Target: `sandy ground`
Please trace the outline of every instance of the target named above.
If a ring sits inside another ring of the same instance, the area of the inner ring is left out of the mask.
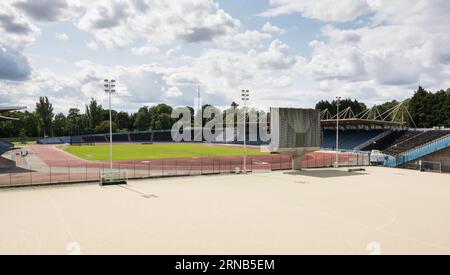
[[[323,169],[305,171],[298,173],[280,172],[225,176],[213,176],[133,181],[127,186],[100,187],[96,185],[80,185],[0,190],[0,254],[96,254],[100,253],[151,254],[402,254],[450,254],[450,175],[422,173],[414,171],[371,167],[365,172],[349,173],[345,170]]]

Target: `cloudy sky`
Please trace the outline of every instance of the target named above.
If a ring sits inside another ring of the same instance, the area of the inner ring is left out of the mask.
[[[336,95],[360,99],[370,104],[409,97],[418,85],[434,90],[450,87],[450,0],[226,0],[108,0],[1,0],[0,5],[0,104],[26,105],[31,109],[39,96],[48,96],[54,104],[55,110],[65,112],[71,107],[82,107],[92,96],[105,106],[107,102],[102,85],[103,78],[115,78],[118,82],[118,93],[114,98],[114,107],[133,112],[140,106],[163,102],[175,105],[192,105],[197,86],[201,87],[205,102],[220,106],[227,106],[234,100],[239,102],[241,89],[250,89],[252,93],[252,105],[264,107],[271,106],[288,106],[311,107],[320,99],[333,99]]]

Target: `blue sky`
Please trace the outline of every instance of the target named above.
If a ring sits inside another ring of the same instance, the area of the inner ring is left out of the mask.
[[[239,101],[239,91],[244,88],[252,91],[252,105],[261,108],[273,106],[312,107],[320,99],[332,99],[336,96],[356,98],[371,105],[394,99],[401,100],[409,97],[419,84],[433,91],[450,87],[450,53],[448,47],[450,40],[448,32],[450,3],[443,0],[422,1],[350,0],[335,1],[327,0],[182,0],[177,1],[143,0],[114,1],[60,0],[5,0],[0,5],[0,104],[27,105],[31,110],[39,96],[48,96],[58,112],[66,112],[71,107],[82,108],[92,96],[104,104],[106,99],[102,87],[102,78],[115,78],[120,86],[114,100],[115,108],[133,112],[141,106],[165,102],[175,106],[192,105],[197,87],[201,87],[204,101],[219,106],[227,106],[233,101]]]

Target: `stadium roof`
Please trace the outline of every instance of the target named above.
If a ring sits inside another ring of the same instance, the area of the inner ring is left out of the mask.
[[[14,111],[26,109],[26,107],[22,106],[0,106],[0,114],[2,113]],[[7,116],[0,115],[0,120],[18,120],[17,118],[5,117]]]
[[[338,120],[341,126],[355,126],[378,127],[406,127],[408,120],[415,126],[415,124],[406,106],[405,101],[399,104],[381,114],[377,106],[366,110],[356,115],[350,107],[339,112],[339,114],[332,116],[329,110],[327,109],[321,112],[321,127],[336,127]]]

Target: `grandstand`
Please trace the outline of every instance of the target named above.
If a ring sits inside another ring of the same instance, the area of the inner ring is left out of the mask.
[[[380,129],[370,130],[356,130],[351,129],[347,130],[343,130],[339,131],[339,148],[345,150],[353,150],[362,144],[380,135],[385,131]],[[335,149],[336,145],[336,130],[324,129],[322,132],[322,142],[321,147],[324,149]]]
[[[13,144],[5,141],[0,141],[0,156],[10,151],[15,149]],[[4,158],[0,158],[0,168],[14,167],[15,166],[15,162],[11,160]]]
[[[9,142],[5,141],[0,141],[0,168],[14,167],[16,163],[14,161],[1,157],[3,154],[7,152],[15,149],[13,144]],[[7,107],[0,107],[0,121],[7,120],[18,120],[17,118],[7,117],[2,114],[7,113],[13,111],[21,110],[26,108],[27,107],[9,106]]]
[[[385,153],[393,156],[397,156],[403,153],[428,143],[445,136],[450,134],[450,131],[430,130],[432,131],[418,132],[407,132],[399,139],[392,145],[388,148],[384,150]]]

